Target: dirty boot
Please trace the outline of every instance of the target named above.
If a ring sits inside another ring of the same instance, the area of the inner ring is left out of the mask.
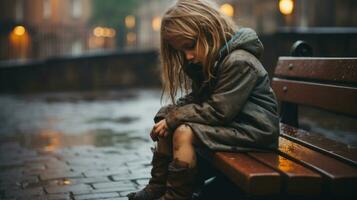
[[[196,181],[197,167],[192,167],[190,168],[188,163],[180,161],[176,159],[174,161],[170,163],[166,187],[167,185],[166,193],[158,200],[190,200],[191,198],[196,185]]]
[[[152,165],[151,176],[152,176],[147,186],[143,189],[137,192],[131,193],[127,195],[128,199],[131,200],[151,200],[160,198],[165,192],[166,190],[166,183],[168,171],[168,166],[171,160],[171,156],[168,156],[154,151],[153,154]]]

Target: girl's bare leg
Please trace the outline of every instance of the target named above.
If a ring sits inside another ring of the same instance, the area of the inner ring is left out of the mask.
[[[178,127],[175,131],[173,135],[173,155],[174,159],[188,163],[190,167],[192,167],[196,166],[196,156],[194,148],[194,144],[196,140],[193,132],[190,126],[183,124]]]
[[[196,183],[197,171],[195,150],[194,149],[195,137],[190,127],[186,125],[180,125],[174,132],[172,137],[173,151],[173,156],[174,160],[170,164],[168,170],[167,186],[166,193],[159,200],[184,199],[191,199]]]

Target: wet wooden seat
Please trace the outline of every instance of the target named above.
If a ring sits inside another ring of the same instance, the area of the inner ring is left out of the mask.
[[[275,152],[264,153],[252,152],[239,153],[217,152],[211,154],[213,165],[230,179],[248,195],[257,196],[293,196],[319,198],[323,199],[327,197],[334,199],[357,198],[357,150],[349,147],[336,141],[315,135],[298,128],[298,105],[304,105],[316,107],[357,118],[357,58],[318,58],[280,57],[274,75],[272,86],[281,105],[281,122],[279,142],[279,149]]]

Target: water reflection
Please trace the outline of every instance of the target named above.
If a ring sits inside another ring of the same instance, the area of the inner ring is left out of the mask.
[[[140,141],[146,143],[150,142],[148,133],[153,124],[153,117],[160,106],[160,91],[156,90],[130,90],[126,91],[90,92],[77,92],[28,95],[0,95],[0,119],[2,122],[0,125],[0,142],[10,141],[15,140],[25,147],[40,149],[49,152],[65,147],[82,145],[109,146],[126,145]]]

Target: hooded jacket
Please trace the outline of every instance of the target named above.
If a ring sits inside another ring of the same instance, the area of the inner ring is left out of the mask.
[[[209,149],[223,151],[271,150],[278,148],[279,125],[279,121],[277,109],[277,102],[269,81],[268,74],[258,59],[263,51],[263,46],[257,35],[252,29],[246,28],[241,28],[221,50],[213,69],[215,78],[207,83],[202,80],[204,80],[201,67],[194,65],[189,65],[183,68],[185,72],[192,80],[192,92],[184,97],[178,100],[175,106],[171,105],[162,107],[154,118],[155,123],[164,118],[165,118],[170,131],[173,132],[179,125],[184,124],[189,125],[192,129],[194,133]]]

